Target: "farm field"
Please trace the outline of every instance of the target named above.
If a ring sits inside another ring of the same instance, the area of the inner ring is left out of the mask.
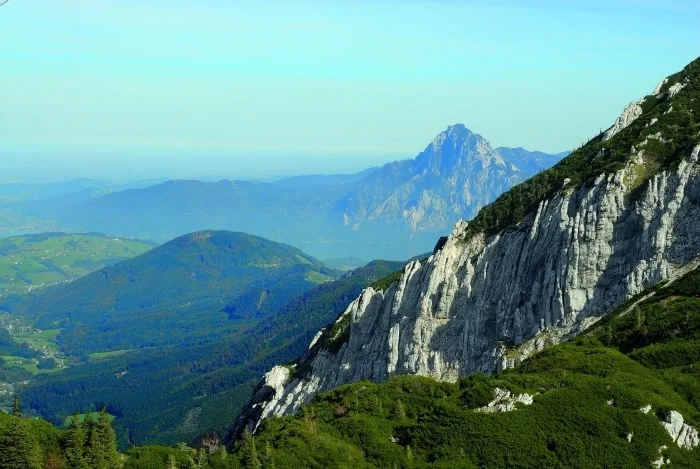
[[[15,294],[25,293],[44,286],[71,281],[104,267],[143,254],[155,246],[152,242],[111,237],[100,234],[73,234],[51,233],[49,234],[26,235],[0,239],[0,297]]]

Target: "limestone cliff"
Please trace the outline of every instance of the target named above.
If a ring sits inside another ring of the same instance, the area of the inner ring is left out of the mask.
[[[572,185],[569,178],[560,181],[560,189],[542,200],[518,223],[491,234],[485,229],[473,230],[465,220],[457,224],[441,249],[424,261],[409,263],[399,279],[383,291],[367,288],[335,322],[315,338],[307,353],[292,367],[275,367],[260,384],[252,401],[236,422],[234,433],[246,426],[253,431],[265,417],[291,414],[319,392],[363,379],[381,382],[394,374],[416,374],[450,382],[476,371],[490,372],[514,365],[536,351],[578,334],[624,301],[652,285],[674,276],[700,255],[700,140],[689,95],[682,92],[700,89],[696,74],[692,80],[687,75],[673,76],[659,90],[645,114],[645,99],[635,103],[635,113],[626,113],[594,143],[614,149],[629,143],[625,163],[613,171],[602,172],[590,182]],[[693,120],[681,143],[676,128],[664,127],[673,111]],[[675,139],[674,159],[662,157],[658,145]],[[638,119],[646,123],[624,130]],[[660,116],[651,126],[646,124],[652,116]],[[605,158],[602,149],[595,158]]]

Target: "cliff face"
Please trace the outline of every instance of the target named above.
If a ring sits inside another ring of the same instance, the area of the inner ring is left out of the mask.
[[[700,255],[700,170],[698,141],[674,164],[660,170],[651,156],[655,143],[665,141],[662,133],[638,135],[624,168],[597,177],[594,182],[573,187],[563,179],[560,192],[540,202],[538,208],[514,226],[490,236],[470,230],[467,222],[458,222],[443,247],[425,261],[409,263],[399,281],[380,292],[368,287],[346,310],[334,325],[320,333],[294,368],[274,367],[259,385],[251,403],[236,422],[234,433],[246,426],[253,431],[265,417],[291,414],[321,391],[364,379],[382,381],[394,374],[416,374],[450,382],[476,371],[491,372],[515,365],[530,354],[580,333],[615,307],[646,288],[678,274]],[[633,117],[627,113],[600,139],[606,143],[643,113]]]

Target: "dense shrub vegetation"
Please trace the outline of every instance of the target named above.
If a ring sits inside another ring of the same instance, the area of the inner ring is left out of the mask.
[[[656,290],[655,296],[629,310],[629,304],[613,313],[606,321],[572,342],[555,346],[527,360],[521,366],[493,376],[475,375],[452,385],[418,377],[395,377],[382,384],[363,382],[345,386],[319,396],[296,416],[266,420],[260,433],[239,444],[234,456],[242,464],[245,445],[255,445],[261,467],[334,467],[401,468],[527,467],[590,468],[649,467],[663,445],[667,446],[664,455],[677,467],[700,467],[700,450],[683,450],[673,443],[658,419],[671,409],[679,411],[690,425],[700,425],[700,271],[694,271],[672,284]],[[534,404],[506,413],[483,413],[474,411],[492,400],[495,387],[534,395]],[[655,411],[643,414],[639,409],[649,403]]]

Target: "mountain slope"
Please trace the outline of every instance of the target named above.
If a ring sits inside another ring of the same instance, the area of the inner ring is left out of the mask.
[[[505,162],[513,165],[521,171],[525,179],[530,177],[553,166],[571,152],[562,152],[555,154],[549,154],[537,151],[530,151],[526,150],[521,147],[514,148],[504,147],[499,147],[494,150],[501,155]]]
[[[700,254],[700,226],[696,222],[700,214],[700,125],[693,101],[700,99],[700,58],[642,100],[636,120],[623,119],[627,127],[617,124],[548,170],[509,191],[481,211],[472,223],[459,222],[440,250],[424,262],[413,262],[384,291],[367,288],[347,309],[332,327],[326,328],[294,368],[274,367],[239,423],[254,429],[265,416],[291,414],[321,391],[364,379],[380,382],[394,375],[415,374],[450,382],[479,371],[493,372],[515,365],[533,353],[581,332],[616,306],[647,287],[677,275]]]
[[[411,232],[425,231],[436,232],[447,228],[460,218],[470,218],[483,206],[527,176],[518,166],[506,163],[502,155],[491,147],[483,137],[473,133],[461,124],[457,124],[438,135],[430,145],[414,159],[397,162],[386,165],[358,183],[354,189],[340,201],[336,209],[341,212],[345,225],[357,231],[366,224],[403,225]],[[528,165],[536,164],[535,159],[531,161],[522,153],[521,164]]]
[[[237,459],[243,462],[252,444],[259,448],[259,460],[275,468],[311,467],[334,467],[343,463],[360,468],[390,467],[541,468],[700,467],[698,427],[700,418],[700,270],[696,269],[669,285],[643,293],[641,303],[632,301],[612,313],[606,321],[570,343],[557,345],[530,358],[517,367],[489,377],[478,374],[451,384],[414,376],[397,376],[381,384],[362,381],[322,394],[296,416],[267,420],[255,437],[237,445]]]
[[[0,238],[0,296],[15,293],[22,293],[49,284],[67,282],[109,265],[128,259],[152,249],[155,243],[110,237],[100,234],[79,234],[45,233],[46,234],[27,235],[8,238]]]
[[[57,423],[77,409],[84,413],[109,404],[124,447],[130,441],[139,443],[156,442],[171,444],[195,439],[211,428],[224,433],[238,411],[250,397],[252,388],[265,370],[276,363],[290,361],[304,351],[316,330],[334,319],[343,309],[346,303],[368,285],[400,267],[404,263],[375,261],[334,281],[318,285],[265,316],[233,321],[227,327],[219,326],[211,330],[212,336],[207,339],[200,323],[184,327],[183,337],[177,344],[110,354],[91,355],[88,363],[70,367],[58,373],[33,377],[31,384],[21,390],[23,399],[45,418]],[[162,333],[149,327],[155,337]],[[183,318],[178,324],[187,324],[188,318]],[[178,330],[169,335],[177,335],[182,333]],[[194,314],[201,315],[197,307]]]
[[[105,351],[180,344],[184,341],[200,340],[220,333],[222,328],[230,327],[234,319],[245,319],[271,313],[295,297],[335,275],[319,262],[295,248],[245,234],[218,231],[195,233],[178,238],[133,259],[103,269],[69,284],[56,286],[26,297],[12,307],[13,312],[35,319],[39,327],[49,329],[62,328],[58,342],[65,353],[76,355]]]
[[[284,187],[299,189],[307,189],[334,186],[344,184],[350,184],[355,183],[368,176],[379,168],[373,167],[354,174],[311,175],[293,176],[274,181],[273,184]]]

